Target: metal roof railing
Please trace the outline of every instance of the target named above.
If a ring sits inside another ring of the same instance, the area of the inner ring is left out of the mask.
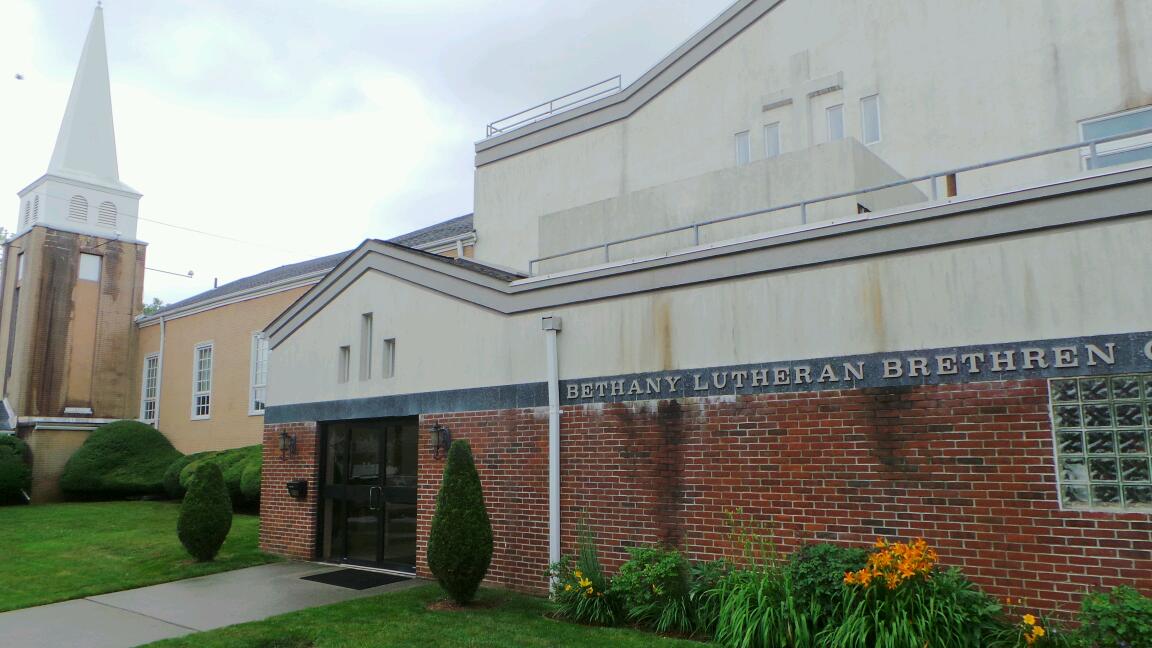
[[[1099,155],[1098,147],[1102,144],[1138,137],[1152,135],[1152,128],[1149,128],[1040,150],[981,163],[954,168],[896,181],[789,203],[763,209],[753,210],[609,241],[536,258],[529,261],[529,275],[535,275],[535,266],[541,262],[596,250],[603,250],[603,263],[611,262],[610,250],[612,246],[690,230],[693,232],[693,245],[700,245],[700,228],[753,216],[799,208],[802,224],[808,224],[807,213],[808,206],[818,203],[880,191],[927,181],[931,184],[931,202],[939,200],[939,178],[954,178],[959,174],[1069,151],[1082,150],[1089,170],[1096,168],[1096,162]]]
[[[622,88],[622,76],[616,76],[537,105],[497,120],[487,125],[486,134],[488,138],[498,135],[531,123],[545,119],[555,114],[589,103],[603,97],[619,92]]]

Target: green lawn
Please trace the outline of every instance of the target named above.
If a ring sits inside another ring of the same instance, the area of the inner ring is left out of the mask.
[[[9,610],[171,581],[271,562],[277,559],[258,552],[258,517],[235,515],[230,534],[216,561],[196,565],[185,553],[176,535],[176,524],[180,504],[171,502],[104,502],[95,503],[0,507],[0,584],[0,611]]]
[[[519,648],[572,646],[581,648],[620,647],[701,648],[701,643],[663,638],[637,630],[588,627],[547,618],[550,606],[546,600],[498,590],[481,590],[479,598],[480,607],[466,611],[428,611],[425,605],[444,596],[438,586],[428,585],[370,598],[305,610],[268,619],[152,644],[155,648],[307,648],[420,647]]]

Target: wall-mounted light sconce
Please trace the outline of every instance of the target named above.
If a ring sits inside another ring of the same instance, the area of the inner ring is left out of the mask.
[[[434,424],[431,431],[433,455],[435,459],[439,459],[446,455],[452,442],[451,433],[449,429],[439,424]]]
[[[279,436],[279,448],[281,452],[281,459],[284,460],[288,454],[295,455],[296,453],[297,445],[295,435],[290,434],[286,431],[282,431]]]

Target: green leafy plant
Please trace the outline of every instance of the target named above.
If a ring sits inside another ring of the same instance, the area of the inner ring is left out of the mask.
[[[733,568],[727,560],[715,560],[706,562],[695,563],[691,565],[691,577],[688,594],[689,604],[696,619],[698,631],[707,634],[713,634],[719,620],[721,599],[716,595],[717,587]]]
[[[0,434],[0,505],[26,503],[24,495],[31,488],[31,469],[29,465],[29,449],[26,443],[14,435]]]
[[[805,648],[818,646],[814,623],[818,610],[794,596],[794,587],[790,573],[780,564],[762,565],[755,569],[740,569],[732,572],[722,579],[714,590],[719,608],[713,639],[722,645],[735,648]]]
[[[846,587],[837,613],[838,623],[826,627],[819,635],[820,645],[832,648],[903,648],[909,646],[946,646],[950,648],[985,648],[999,628],[1000,605],[975,587],[956,569],[942,571],[935,569],[936,554],[924,542],[887,544],[881,541],[865,568],[845,576]]]
[[[1006,616],[997,627],[990,630],[986,637],[986,648],[1076,648],[1081,645],[1076,633],[1065,630],[1053,619],[1035,615],[1029,612],[1017,614],[1013,614],[1006,610]]]
[[[179,458],[170,465],[164,475],[164,488],[169,497],[177,499],[184,496],[190,477],[196,466],[203,462],[215,463],[221,470],[234,510],[255,510],[259,503],[259,477],[262,461],[262,445],[253,445],[228,450],[201,452]],[[245,475],[249,475],[249,482],[246,490],[244,481]]]
[[[61,475],[60,487],[67,496],[76,499],[112,499],[135,496],[160,495],[164,493],[164,475],[169,466],[181,455],[161,432],[150,426],[136,421],[122,420],[104,425],[93,431],[83,445],[69,459]]]
[[[583,520],[578,526],[579,545],[575,562],[566,556],[549,566],[549,574],[552,584],[552,598],[557,607],[558,616],[585,623],[609,626],[617,624],[623,616],[622,606],[618,595],[611,590],[609,582],[600,563],[595,537]]]
[[[814,647],[817,629],[814,623],[820,610],[814,605],[797,597],[792,575],[776,548],[770,524],[753,521],[738,509],[727,512],[730,529],[730,540],[741,552],[738,565],[717,581],[716,585],[703,596],[701,602],[705,608],[711,607],[716,612],[703,611],[713,630],[714,640],[723,645],[738,648],[799,648]]]
[[[489,567],[493,550],[492,528],[486,508],[480,479],[476,470],[470,445],[466,439],[453,442],[449,450],[429,534],[427,554],[427,565],[442,587],[457,604],[464,605],[472,600]]]
[[[806,544],[789,556],[788,568],[794,585],[795,595],[805,600],[815,602],[823,613],[831,614],[842,598],[845,573],[858,571],[866,566],[869,551],[861,547],[850,547],[829,543]]]
[[[1086,645],[1096,648],[1135,648],[1143,646],[1152,646],[1152,600],[1131,587],[1119,586],[1108,592],[1098,592],[1087,595],[1082,603],[1080,617],[1081,626],[1080,633]]]
[[[654,547],[635,547],[628,550],[630,557],[611,580],[611,591],[619,597],[629,619],[642,625],[648,626],[659,632],[673,632],[689,634],[696,630],[698,623],[689,599],[690,583],[690,568],[688,562],[677,550]]]
[[[227,536],[232,524],[232,510],[231,503],[220,469],[213,463],[201,463],[195,469],[190,480],[187,493],[182,503],[177,525],[178,536],[182,544],[191,556],[200,562],[210,561],[215,557]]]

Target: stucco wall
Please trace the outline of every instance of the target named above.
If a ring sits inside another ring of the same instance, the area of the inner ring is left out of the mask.
[[[251,369],[252,335],[261,330],[277,315],[306,291],[307,287],[300,287],[165,321],[165,331],[158,427],[180,451],[187,453],[260,444],[263,432],[263,415],[249,415],[249,397]],[[213,342],[212,416],[205,420],[192,420],[192,388],[194,349],[200,342]],[[145,357],[160,350],[160,325],[153,324],[141,328],[135,371],[137,378],[137,396],[133,417],[139,416],[140,394],[139,383]]]
[[[1142,63],[1152,58],[1152,4],[1135,0],[1071,2],[968,0],[910,5],[899,0],[861,3],[838,0],[786,0],[626,120],[616,122],[476,168],[476,227],[480,235],[477,258],[524,269],[539,249],[539,218],[552,213],[735,166],[733,134],[749,129],[753,161],[764,157],[763,125],[780,120],[783,151],[794,151],[827,141],[824,108],[842,102],[846,136],[860,138],[860,98],[880,93],[882,140],[869,148],[905,177],[1077,141],[1079,120],[1152,103],[1152,68]],[[960,192],[984,191],[1077,172],[1079,156],[1073,153],[960,177]],[[797,92],[811,80],[842,73],[844,88],[764,112],[765,100]]]
[[[754,277],[565,306],[546,311],[506,316],[373,271],[365,274],[271,352],[269,404],[277,405],[532,382],[545,380],[544,336],[540,331],[540,315],[561,315],[565,325],[560,337],[561,375],[563,379],[890,351],[1054,338],[1146,330],[1152,287],[1145,282],[1117,279],[1118,268],[1136,278],[1152,271],[1145,243],[1152,235],[1152,217],[1141,217],[776,272]],[[357,380],[361,313],[374,313],[376,339],[397,338],[396,376]],[[337,382],[338,348],[351,346],[352,366],[348,383]]]

